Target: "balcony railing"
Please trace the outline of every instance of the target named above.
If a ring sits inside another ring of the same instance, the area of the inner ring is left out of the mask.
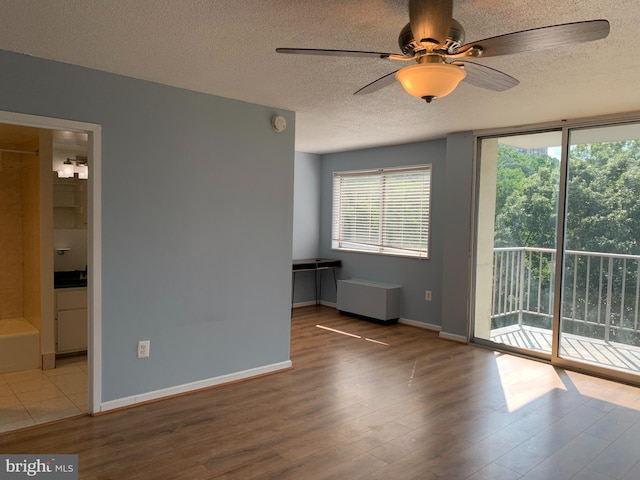
[[[640,255],[630,255],[577,251],[565,251],[565,260],[561,315],[561,332],[636,346],[640,346],[640,324],[639,320],[640,294]],[[492,329],[515,325],[526,325],[550,329],[552,325],[556,254],[554,249],[523,247],[494,249],[494,279],[492,305]]]

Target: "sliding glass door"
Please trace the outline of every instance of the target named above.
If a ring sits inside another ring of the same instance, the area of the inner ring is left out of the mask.
[[[549,359],[554,362],[632,378],[640,372],[640,124],[628,124],[572,129],[480,139],[475,259],[474,341]]]
[[[640,326],[639,322],[640,272],[640,124],[627,124],[615,126],[589,128],[570,131],[566,181],[567,189],[565,213],[564,263],[562,275],[559,356],[599,368],[607,368],[635,374],[640,373]]]
[[[480,145],[480,183],[478,203],[476,270],[475,337],[537,354],[552,355],[553,299],[557,237],[556,227],[559,192],[560,162],[562,131],[483,139]]]

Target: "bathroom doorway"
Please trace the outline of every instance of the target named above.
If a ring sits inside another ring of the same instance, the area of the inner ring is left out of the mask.
[[[98,174],[99,146],[99,126],[4,112],[0,112],[0,231],[0,321],[0,404],[3,408],[3,417],[0,421],[0,432],[16,429],[98,410],[99,378],[92,373],[98,370],[100,350],[93,348],[99,335],[99,328],[95,328],[97,317],[99,270],[99,252],[95,245],[98,206],[93,199],[98,182],[91,174]],[[64,173],[71,163],[74,170],[70,175]]]

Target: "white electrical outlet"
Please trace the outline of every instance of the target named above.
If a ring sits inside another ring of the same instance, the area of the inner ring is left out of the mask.
[[[140,341],[138,342],[137,355],[138,358],[148,358],[149,356],[150,346],[150,342],[151,341],[148,340],[144,341]]]
[[[425,293],[425,300],[427,301],[431,301],[432,299],[432,292],[430,290],[426,290]]]

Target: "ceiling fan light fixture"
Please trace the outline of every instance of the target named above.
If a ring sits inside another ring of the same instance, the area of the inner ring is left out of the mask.
[[[396,77],[407,93],[415,97],[424,99],[429,102],[431,99],[443,97],[451,93],[466,76],[465,70],[461,67],[444,63],[423,63],[402,68],[396,73]]]

